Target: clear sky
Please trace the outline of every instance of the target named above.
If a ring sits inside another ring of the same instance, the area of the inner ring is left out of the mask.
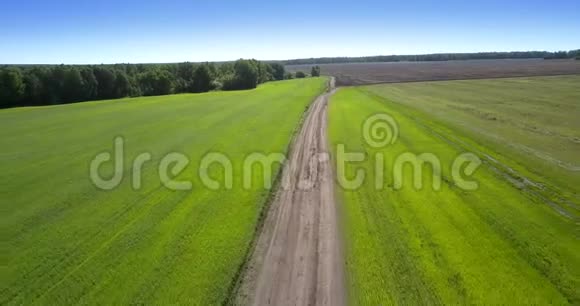
[[[317,1],[301,0],[285,1],[167,0],[163,1],[109,0],[0,0],[0,64],[13,64],[17,63],[76,64],[201,61],[220,61],[241,58],[253,58],[264,60],[318,57],[494,51],[537,50],[566,50],[580,48],[580,0],[542,1],[529,0],[445,1],[408,0],[394,1]]]

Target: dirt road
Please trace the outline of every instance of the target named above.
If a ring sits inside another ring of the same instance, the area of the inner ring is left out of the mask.
[[[337,209],[335,202],[333,180],[333,171],[328,153],[327,132],[327,111],[328,97],[334,93],[334,79],[331,79],[328,92],[318,97],[309,109],[301,130],[297,135],[282,174],[282,181],[271,205],[238,293],[236,304],[271,305],[345,305],[344,268],[339,237]]]

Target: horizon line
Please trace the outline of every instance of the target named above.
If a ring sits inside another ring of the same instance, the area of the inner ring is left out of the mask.
[[[280,60],[281,59],[259,59],[251,57],[247,58],[241,58],[229,60],[223,60],[209,61],[205,60],[201,61],[190,61],[158,62],[125,62],[103,63],[83,63],[77,64],[55,63],[42,63],[20,64],[19,63],[11,64],[0,63],[0,66],[56,66],[60,65],[79,66],[110,65],[154,65],[167,64],[190,63],[196,64],[207,63],[214,63],[218,64],[234,62],[240,59],[253,59],[264,62],[269,62],[280,63],[304,60],[329,59],[357,59],[377,57],[406,56],[417,56],[440,55],[455,55],[478,54],[490,54],[513,53],[531,53],[535,52],[542,53],[548,53],[567,52],[580,50],[580,48],[577,49],[561,50],[554,49],[553,51],[543,50],[528,50],[524,51],[520,50],[504,51],[486,51],[464,52],[444,52],[426,53],[404,54],[380,54],[356,56],[334,56],[312,57],[293,58]],[[536,59],[534,58],[512,58],[515,59]],[[287,65],[306,65],[304,64],[284,64]],[[471,59],[474,60],[487,60],[485,59]]]

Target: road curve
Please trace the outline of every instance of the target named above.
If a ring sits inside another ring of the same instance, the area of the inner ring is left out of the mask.
[[[271,305],[345,305],[344,269],[338,224],[338,216],[334,191],[333,170],[328,153],[327,130],[327,111],[328,99],[334,92],[334,77],[329,81],[329,90],[315,100],[309,109],[300,132],[295,139],[288,159],[283,169],[281,185],[277,191],[268,211],[262,231],[259,236],[236,298],[236,304]]]

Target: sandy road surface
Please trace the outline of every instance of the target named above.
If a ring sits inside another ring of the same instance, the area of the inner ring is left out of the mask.
[[[327,109],[328,97],[334,93],[334,79],[330,79],[330,91],[318,97],[309,109],[301,130],[294,141],[288,160],[283,170],[281,185],[275,195],[238,292],[236,304],[270,305],[345,305],[345,296],[343,262],[339,237],[337,211],[334,200],[333,171],[328,153],[328,147],[326,135],[327,125]]]

